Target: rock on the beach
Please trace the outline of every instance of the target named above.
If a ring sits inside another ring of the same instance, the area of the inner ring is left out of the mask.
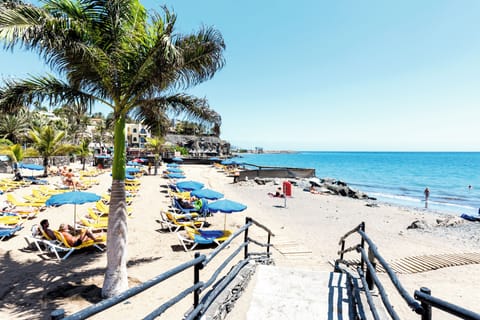
[[[406,228],[409,229],[421,229],[423,230],[428,228],[428,224],[423,220],[415,220]]]

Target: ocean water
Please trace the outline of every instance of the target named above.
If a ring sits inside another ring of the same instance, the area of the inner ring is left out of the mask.
[[[480,153],[476,152],[298,152],[296,153],[262,154],[243,154],[237,160],[245,163],[264,166],[274,166],[304,168],[315,168],[317,177],[322,178],[327,177],[345,181],[350,187],[364,192],[380,201],[397,205],[419,208],[425,208],[424,191],[427,186],[430,191],[428,209],[446,213],[457,213],[477,214],[480,207]]]

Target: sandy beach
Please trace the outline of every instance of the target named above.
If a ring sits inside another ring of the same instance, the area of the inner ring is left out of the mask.
[[[203,182],[205,186],[225,194],[225,198],[247,204],[248,210],[230,215],[216,214],[208,218],[211,228],[223,228],[225,218],[228,229],[234,230],[244,224],[246,216],[251,217],[271,229],[276,236],[271,240],[278,248],[272,251],[276,265],[314,270],[333,271],[330,261],[337,259],[338,241],[342,235],[364,221],[367,233],[377,245],[380,252],[387,261],[413,256],[449,253],[480,252],[480,224],[441,214],[380,204],[376,206],[367,206],[367,201],[330,195],[312,194],[294,186],[292,197],[287,199],[286,208],[283,200],[267,196],[267,192],[273,192],[277,186],[273,184],[259,185],[252,180],[233,184],[233,179],[211,166],[183,165],[187,178]],[[56,227],[63,222],[73,223],[73,205],[65,205],[60,207],[48,208],[35,218],[24,223],[24,228],[13,237],[0,243],[1,262],[0,267],[0,319],[47,319],[52,309],[61,308],[70,314],[100,300],[100,295],[106,263],[106,254],[90,250],[75,253],[65,261],[59,262],[50,256],[40,256],[37,252],[26,247],[24,236],[29,234],[32,224],[38,224],[43,217],[49,219],[52,227]],[[175,234],[161,229],[159,211],[170,206],[165,187],[167,180],[158,175],[141,177],[141,189],[132,206],[134,212],[129,221],[128,254],[129,260],[128,269],[130,286],[134,286],[193,258],[195,252],[208,253],[213,249],[198,249],[188,253],[183,250]],[[479,312],[477,282],[480,277],[480,265],[472,264],[413,274],[398,274],[399,279],[410,293],[422,286],[429,287],[435,296]],[[192,283],[192,275],[190,271],[182,277],[176,277],[92,319],[107,319],[121,313],[124,318],[141,318],[170,297]],[[163,315],[165,319],[179,319],[192,303],[188,298]],[[106,192],[111,182],[111,175],[107,172],[96,178],[100,183],[88,190],[101,195]],[[396,310],[406,319],[417,318],[399,298],[391,295]],[[281,254],[282,244],[294,244],[302,255]],[[425,229],[406,229],[416,220],[426,223]],[[237,319],[241,319],[247,304],[239,304],[239,309],[233,309]],[[30,193],[33,186],[14,191],[17,198]],[[84,214],[92,204],[84,204],[76,207],[78,214]],[[452,319],[440,312],[434,319]],[[52,177],[49,181],[56,182],[59,177]],[[5,195],[1,195],[0,200],[5,200]],[[258,231],[258,236],[265,235]]]

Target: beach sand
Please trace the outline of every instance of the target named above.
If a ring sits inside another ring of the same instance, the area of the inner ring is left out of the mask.
[[[449,253],[480,252],[480,224],[436,213],[381,204],[372,207],[365,205],[371,201],[358,200],[330,195],[311,194],[295,186],[284,207],[284,200],[267,196],[267,192],[273,192],[278,186],[273,184],[257,185],[253,180],[233,184],[233,179],[209,166],[183,165],[187,178],[205,183],[205,187],[224,193],[226,198],[246,204],[249,208],[243,212],[226,215],[220,213],[208,218],[211,228],[223,228],[225,220],[227,229],[234,230],[245,223],[245,217],[251,217],[269,228],[276,235],[271,239],[274,245],[273,256],[276,265],[310,270],[333,271],[330,261],[338,257],[339,238],[364,220],[367,233],[377,246],[379,251],[387,261],[413,256]],[[23,236],[30,233],[31,226],[48,217],[53,228],[64,222],[73,223],[73,204],[41,211],[38,217],[25,223],[25,228],[14,237],[0,243],[0,319],[47,319],[52,309],[63,308],[69,314],[99,301],[106,263],[106,254],[90,250],[75,253],[65,261],[59,263],[51,257],[38,256],[38,252],[27,248]],[[163,231],[158,223],[160,210],[168,208],[169,202],[165,187],[167,180],[158,176],[142,176],[140,192],[132,204],[134,212],[129,220],[128,253],[129,282],[131,287],[156,276],[194,257],[195,251],[207,255],[212,248],[184,252],[175,234]],[[474,264],[411,274],[397,274],[409,294],[423,286],[430,288],[434,296],[479,312],[477,282],[480,277],[480,265]],[[119,314],[126,318],[141,318],[179,292],[193,283],[193,272],[187,271],[184,275],[175,277],[91,319],[107,319]],[[192,303],[192,298],[188,297],[163,315],[164,319],[179,319]],[[403,319],[418,319],[395,293],[388,295]],[[88,191],[103,194],[111,184],[111,174],[105,173],[98,178],[101,183]],[[248,307],[248,293],[233,311],[234,319],[242,319]],[[406,229],[411,223],[418,220],[423,221],[429,226],[425,229]],[[252,235],[266,241],[265,233],[257,228]],[[30,193],[32,186],[14,192],[18,196]],[[77,206],[77,212],[83,215],[91,204]],[[434,313],[436,319],[452,319],[444,314]],[[203,278],[213,271],[208,268],[201,273]],[[437,223],[448,221],[453,225],[447,227]],[[222,252],[218,259],[228,256],[231,252]],[[387,279],[384,273],[380,278]]]

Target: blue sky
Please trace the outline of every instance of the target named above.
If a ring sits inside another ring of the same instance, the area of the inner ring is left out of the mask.
[[[480,9],[480,1],[405,0],[401,1],[327,1],[317,0],[281,1],[185,0],[161,2],[149,0],[141,2],[148,8],[160,9],[162,3],[178,15],[177,32],[187,33],[197,29],[202,25],[214,26],[223,34],[227,47],[225,52],[226,66],[211,80],[189,91],[195,95],[207,98],[212,108],[222,115],[222,137],[238,147],[249,148],[260,147],[277,150],[313,150],[480,151],[479,129],[480,115],[480,41],[478,13]],[[41,62],[31,55],[0,51],[0,76],[19,76],[44,70]]]

